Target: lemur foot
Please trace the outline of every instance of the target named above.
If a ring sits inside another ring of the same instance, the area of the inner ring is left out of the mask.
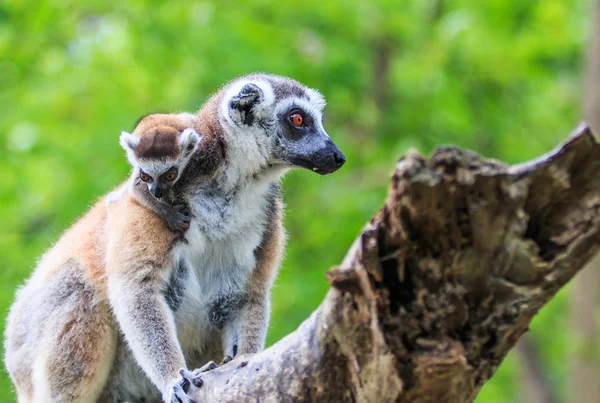
[[[197,371],[200,373],[207,372],[215,369],[219,366],[213,361],[208,362],[208,363],[196,370]]]
[[[191,383],[189,379],[184,375],[184,371],[189,372],[189,371],[183,369],[180,370],[181,378],[176,380],[169,384],[163,393],[163,401],[167,403],[197,403],[192,399],[191,399],[187,393],[189,389]],[[196,386],[196,383],[193,384]]]
[[[214,361],[209,361],[208,363],[196,370],[200,373],[207,372],[215,369],[233,360],[232,356],[226,355],[222,360],[220,364],[217,365]]]
[[[191,217],[189,210],[185,204],[177,204],[179,205],[174,205],[169,208],[169,213],[164,217],[169,227],[173,231],[184,231],[188,229],[190,225]]]
[[[192,371],[187,370],[185,369],[181,369],[180,372],[181,376],[190,384],[193,384],[196,388],[200,388],[204,385],[204,381],[202,379],[201,374],[206,371],[201,368],[200,369],[196,369]]]
[[[190,384],[192,384],[197,388],[201,388],[204,384],[201,374],[202,374],[215,369],[219,366],[231,361],[233,357],[225,356],[220,364],[218,365],[213,361],[208,362],[208,363],[201,367],[192,371],[185,369],[180,369],[180,374],[184,382],[184,389],[187,393]]]

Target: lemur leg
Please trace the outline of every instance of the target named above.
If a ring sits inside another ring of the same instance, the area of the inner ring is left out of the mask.
[[[223,339],[223,345],[225,357],[234,357],[240,354],[251,354],[262,351],[264,347],[268,325],[270,312],[270,305],[268,296],[264,295],[251,295],[242,306],[240,310],[227,321],[224,328]]]
[[[270,308],[269,299],[266,295],[258,296],[258,295],[248,299],[239,311],[227,318],[223,325],[222,341],[223,345],[224,357],[218,366],[215,362],[210,361],[198,369],[191,371],[183,371],[182,376],[197,387],[203,386],[202,373],[216,369],[220,365],[224,365],[240,354],[251,354],[263,351],[269,319]]]
[[[86,284],[73,282],[62,284],[62,288],[52,295],[53,300],[46,303],[56,302],[56,306],[51,316],[45,324],[39,350],[33,364],[33,402],[88,403],[97,401],[107,381],[116,350],[117,334],[108,304],[96,300],[93,292]]]
[[[218,366],[214,361],[209,361],[201,367],[191,372],[188,371],[187,378],[194,382],[202,383],[200,377],[202,373],[215,369],[220,365],[226,364],[239,354],[252,354],[263,350],[265,341],[269,318],[269,298],[265,295],[253,295],[252,297],[246,298],[239,308],[232,312],[227,314],[226,319],[222,322],[222,341],[224,357]]]
[[[223,345],[224,355],[223,364],[239,354],[252,354],[263,350],[267,331],[270,313],[270,299],[269,294],[281,257],[281,250],[283,249],[284,233],[281,221],[281,214],[282,208],[281,203],[275,200],[272,207],[273,213],[271,220],[264,235],[261,243],[255,251],[256,265],[249,280],[249,284],[240,309],[225,321],[223,332]]]
[[[263,350],[270,316],[270,289],[280,262],[284,239],[284,232],[281,221],[282,207],[281,202],[275,199],[271,208],[272,212],[271,220],[265,232],[258,248],[254,251],[256,259],[256,265],[251,275],[243,303],[239,311],[228,320],[225,326],[223,336],[223,345],[225,357],[234,357],[239,354],[252,354]]]

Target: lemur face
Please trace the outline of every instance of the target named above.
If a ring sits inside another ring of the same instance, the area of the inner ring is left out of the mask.
[[[238,137],[244,137],[251,133],[256,137],[257,142],[264,145],[267,163],[271,165],[284,165],[305,168],[323,175],[335,172],[345,163],[345,156],[333,142],[323,128],[322,117],[325,102],[322,96],[316,91],[287,78],[265,75],[257,75],[256,78],[249,77],[234,85],[227,91],[222,111],[234,130],[238,128]]]
[[[156,170],[145,167],[139,167],[139,177],[141,181],[147,184],[149,191],[154,197],[159,199],[169,192],[172,186],[178,178],[179,172],[178,168],[174,165],[170,166],[166,165],[161,169]]]
[[[345,162],[345,156],[332,141],[324,129],[322,123],[322,110],[318,108],[309,100],[301,98],[290,98],[283,101],[278,107],[276,116],[278,129],[274,149],[274,156],[279,160],[300,167],[308,169],[323,175],[337,171]]]
[[[147,184],[150,194],[159,199],[166,195],[177,181],[181,173],[196,150],[201,138],[193,129],[188,128],[179,133],[172,130],[156,130],[146,133],[141,136],[135,136],[127,132],[122,132],[120,140],[122,147],[126,150],[128,159],[133,168],[137,170],[141,181]]]

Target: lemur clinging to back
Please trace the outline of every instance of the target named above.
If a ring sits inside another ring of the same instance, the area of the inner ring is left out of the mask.
[[[185,204],[173,204],[175,200],[171,189],[180,176],[196,149],[201,137],[195,132],[197,116],[187,113],[174,114],[154,114],[145,116],[139,120],[132,133],[121,131],[120,144],[125,149],[128,161],[139,175],[130,180],[131,194],[139,202],[152,210],[164,219],[171,230],[182,231],[189,227],[190,217]]]
[[[260,351],[263,347],[269,317],[269,293],[283,249],[282,205],[280,199],[278,180],[287,169],[297,166],[325,174],[335,171],[344,163],[344,157],[322,128],[323,99],[317,92],[289,79],[267,75],[251,75],[234,80],[209,99],[199,111],[193,130],[203,136],[196,151],[171,189],[175,202],[186,201],[192,214],[189,230],[182,236],[170,230],[161,219],[132,195],[137,191],[148,191],[147,185],[135,180],[141,174],[134,168],[128,186],[101,201],[77,223],[44,255],[34,273],[18,294],[9,316],[6,334],[6,364],[21,401],[85,402],[90,401],[142,401],[190,402],[185,390],[191,382],[199,386],[198,372],[191,374],[185,368],[196,368],[210,360]]]

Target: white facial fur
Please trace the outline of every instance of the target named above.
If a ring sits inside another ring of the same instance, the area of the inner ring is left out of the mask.
[[[126,151],[126,155],[129,163],[134,167],[138,166],[137,165],[137,161],[134,150],[140,142],[140,138],[129,133],[125,131],[122,131],[120,137],[119,141],[122,148]]]
[[[230,111],[229,103],[233,97],[237,96],[245,85],[250,84],[254,84],[262,90],[263,98],[254,110],[257,120],[268,116],[269,112],[274,101],[275,97],[272,87],[268,82],[261,80],[254,80],[242,79],[230,85],[231,86],[224,95],[220,108],[221,108],[221,114],[225,119],[229,125],[237,128],[238,124],[235,120],[236,116],[230,116],[231,109]]]
[[[224,175],[224,187],[234,187],[238,182],[240,178],[251,176],[267,163],[270,152],[270,139],[265,135],[264,128],[259,125],[243,125],[239,123],[240,116],[230,106],[231,99],[237,96],[245,85],[252,84],[258,87],[262,92],[262,98],[258,104],[253,107],[254,117],[258,122],[269,118],[272,113],[272,107],[275,97],[271,86],[267,81],[242,79],[233,84],[226,92],[221,102],[220,109],[221,122],[226,129],[225,134],[228,144],[228,159],[230,167]]]
[[[273,157],[272,143],[276,137],[265,132],[265,130],[273,130],[278,123],[279,116],[293,105],[298,106],[313,117],[316,127],[325,134],[322,124],[322,115],[325,104],[325,99],[318,91],[302,86],[308,98],[293,96],[277,101],[275,97],[275,93],[271,83],[259,78],[244,78],[235,82],[227,89],[219,106],[222,124],[226,128],[225,132],[228,142],[229,161],[230,167],[227,171],[225,182],[234,185],[240,178],[249,177],[258,172],[262,172],[261,176],[268,181],[276,180],[293,166],[283,164]],[[262,95],[252,108],[254,120],[260,122],[249,125],[242,122],[243,116],[239,111],[231,107],[231,100],[239,97],[240,93],[248,83],[257,87],[262,91]],[[263,170],[267,166],[273,166],[270,170]]]
[[[294,106],[300,107],[302,109],[308,114],[314,118],[315,124],[323,133],[326,133],[323,127],[322,122],[323,109],[325,106],[325,102],[321,94],[314,90],[310,90],[306,89],[306,91],[309,95],[310,101],[304,98],[294,97],[287,98],[278,103],[276,107],[276,116]]]

